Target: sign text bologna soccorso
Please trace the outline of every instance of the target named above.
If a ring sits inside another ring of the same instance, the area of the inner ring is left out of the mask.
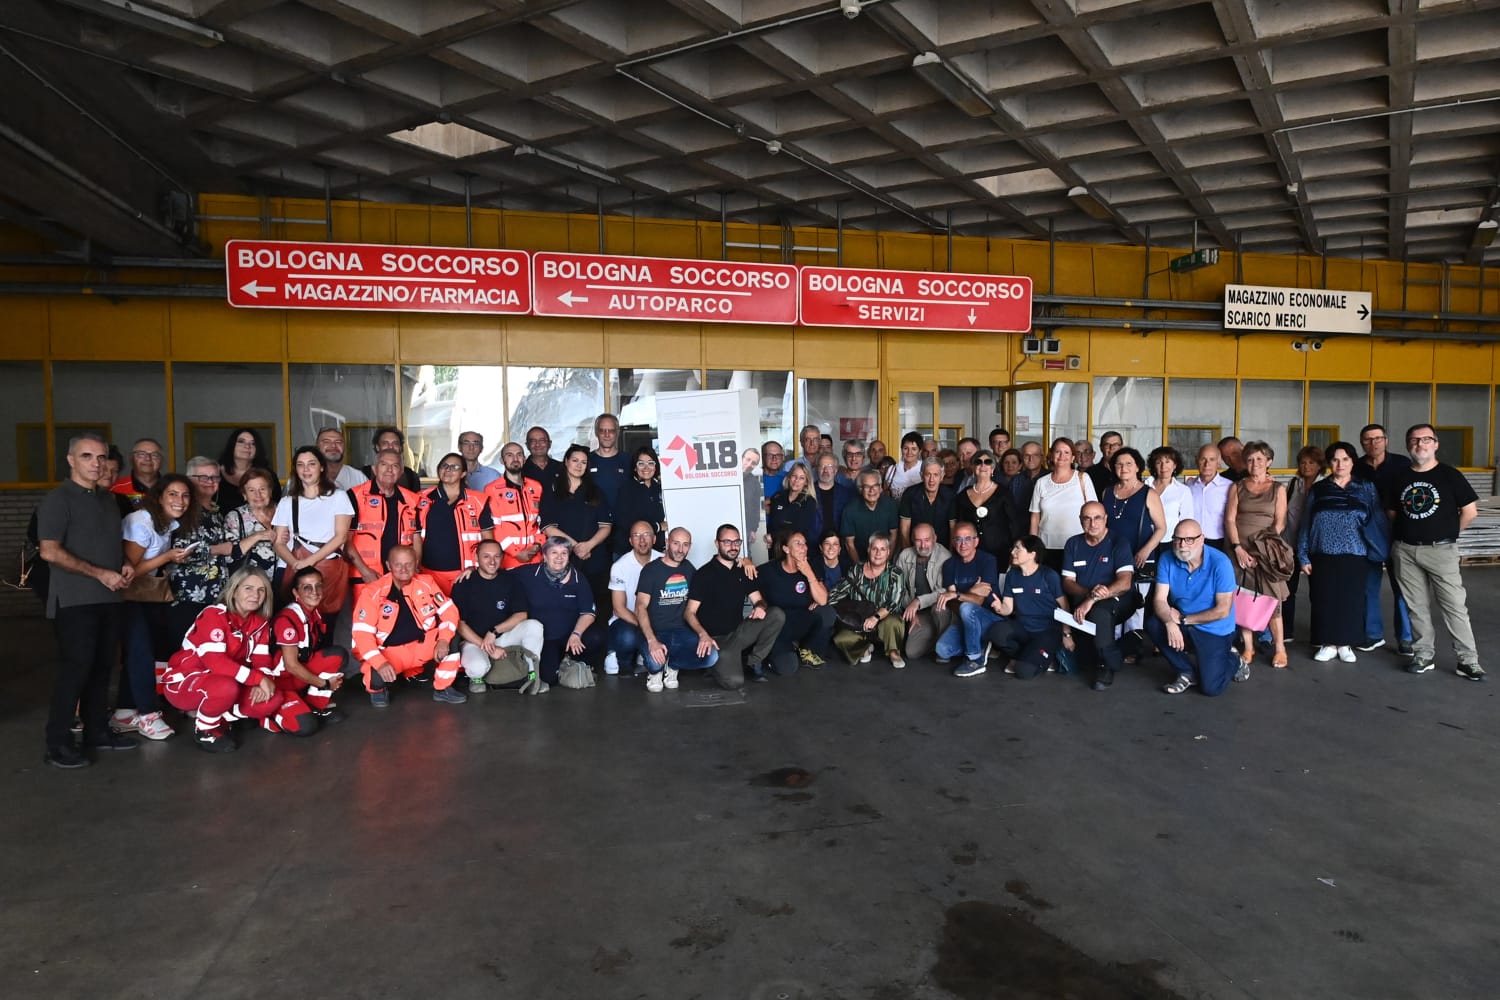
[[[519,314],[531,312],[529,253],[509,250],[234,240],[225,245],[229,305],[242,308],[319,309]]]
[[[805,266],[801,268],[801,318],[804,325],[919,330],[972,330],[990,332],[1026,332],[1032,328],[1032,281],[1029,277],[943,272],[918,272]]]
[[[713,323],[739,323],[793,325],[797,322],[797,279],[794,265],[745,263],[588,254],[537,252],[532,256],[536,315]]]

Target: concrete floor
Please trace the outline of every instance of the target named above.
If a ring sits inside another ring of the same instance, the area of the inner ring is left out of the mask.
[[[1314,664],[1300,647],[1286,672],[1263,667],[1221,699],[1163,695],[1160,659],[1121,677],[1107,694],[1052,674],[1026,683],[997,672],[960,682],[931,664],[834,666],[723,698],[692,678],[678,692],[648,697],[636,681],[528,698],[496,691],[455,707],[408,695],[379,716],[357,699],[347,722],[307,741],[250,733],[237,755],[205,756],[180,736],[72,773],[43,767],[41,731],[52,641],[41,622],[10,621],[11,667],[0,676],[0,802],[0,997],[721,998],[1157,997],[1364,998],[1494,997],[1500,990],[1500,803],[1495,777],[1499,678],[1477,685],[1444,671],[1409,677],[1389,651],[1361,655],[1358,665]],[[1500,571],[1470,570],[1467,579],[1483,647],[1494,648]]]

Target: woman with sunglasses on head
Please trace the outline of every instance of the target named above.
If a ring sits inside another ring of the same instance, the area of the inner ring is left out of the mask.
[[[768,533],[775,535],[787,530],[794,531],[802,535],[805,540],[818,538],[822,525],[821,512],[815,490],[815,482],[808,462],[799,458],[787,464],[781,489],[770,498],[767,525]]]
[[[627,527],[639,521],[648,522],[656,536],[654,547],[657,552],[664,552],[668,530],[664,505],[657,453],[647,444],[636,449],[631,462],[630,474],[622,481],[613,511],[613,522],[623,527],[620,531],[613,532],[612,555],[616,560],[631,548]]]
[[[968,522],[975,525],[979,533],[981,550],[995,557],[1002,564],[1009,561],[1011,549],[1016,538],[1023,534],[1020,513],[1009,490],[1000,486],[995,478],[996,458],[992,452],[983,449],[975,453],[971,463],[974,480],[971,486],[959,494],[953,507],[953,522]]]
[[[461,573],[477,565],[476,551],[480,542],[492,537],[493,519],[486,496],[466,486],[467,462],[460,453],[450,452],[440,459],[437,467],[439,484],[420,496],[418,503],[418,533],[413,547],[418,551],[420,571],[433,579],[445,597],[450,597],[454,583]]]

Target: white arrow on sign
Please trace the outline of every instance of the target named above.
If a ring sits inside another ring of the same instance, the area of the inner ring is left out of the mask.
[[[973,326],[977,319],[976,313],[972,307],[970,311],[967,318],[970,325]]]
[[[277,292],[277,286],[269,286],[259,285],[256,280],[252,280],[251,282],[242,286],[240,290],[253,298],[258,296],[262,292],[269,293],[273,293]]]
[[[570,290],[558,296],[558,300],[571,308],[576,303],[586,303],[589,301],[588,297],[577,295]]]

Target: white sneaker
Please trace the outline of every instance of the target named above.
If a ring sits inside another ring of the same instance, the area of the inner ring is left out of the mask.
[[[617,675],[619,671],[619,664],[616,652],[610,651],[607,655],[604,661],[604,672],[608,675]]]
[[[1337,649],[1337,655],[1340,660],[1344,662],[1356,662],[1357,658],[1355,653],[1351,647],[1347,646],[1339,646]]]
[[[678,671],[668,666],[662,670],[663,679],[662,683],[667,690],[674,690],[678,688]]]
[[[139,716],[135,710],[127,709],[117,709],[113,713],[109,722],[110,729],[115,733],[120,734],[137,731]]]
[[[906,664],[904,659],[899,653],[893,652],[889,654],[889,658],[891,665],[894,669],[904,669]]]
[[[654,672],[647,675],[646,688],[649,693],[661,693],[663,690],[663,681],[662,672]]]
[[[1332,646],[1326,645],[1320,647],[1314,655],[1315,660],[1321,662],[1331,661],[1338,653],[1338,648]]]
[[[174,729],[163,720],[161,712],[153,712],[137,716],[136,731],[147,738],[153,740],[164,740],[174,734]]]
[[[873,653],[873,647],[868,645],[865,649],[858,662],[861,664],[867,664],[872,661]]]

